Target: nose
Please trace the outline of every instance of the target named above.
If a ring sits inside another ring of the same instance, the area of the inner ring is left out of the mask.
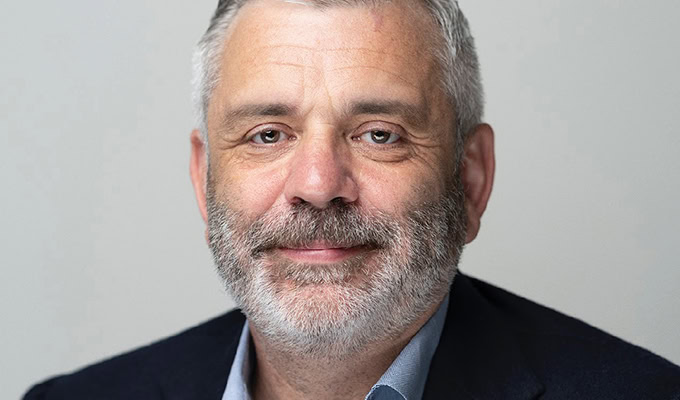
[[[352,176],[350,157],[342,151],[340,143],[332,137],[332,134],[323,134],[316,137],[302,138],[294,156],[289,174],[284,187],[284,194],[287,201],[292,204],[306,202],[320,209],[326,208],[332,201],[339,199],[346,203],[351,203],[356,201],[358,197],[358,188]]]

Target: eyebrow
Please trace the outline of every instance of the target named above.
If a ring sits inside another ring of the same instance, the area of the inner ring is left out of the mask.
[[[282,103],[265,103],[259,104],[255,103],[253,104],[246,104],[239,106],[224,113],[221,117],[221,121],[220,128],[228,131],[235,122],[241,119],[246,119],[267,116],[287,116],[294,115],[297,111],[295,107]]]
[[[350,115],[390,115],[402,117],[407,122],[417,127],[422,126],[426,123],[429,117],[425,109],[421,106],[400,101],[388,100],[363,100],[350,103],[348,110]]]
[[[427,123],[429,116],[422,106],[395,100],[368,99],[351,102],[345,109],[344,117],[348,117],[360,115],[388,115],[400,117],[415,127],[422,127]],[[254,103],[241,105],[224,113],[221,118],[220,129],[228,132],[238,120],[245,119],[249,119],[266,116],[272,117],[292,116],[297,114],[298,110],[296,107],[283,103]]]

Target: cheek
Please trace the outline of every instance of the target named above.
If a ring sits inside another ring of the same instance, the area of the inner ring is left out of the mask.
[[[234,208],[245,214],[248,218],[256,218],[272,208],[275,203],[281,198],[285,181],[285,171],[280,168],[259,166],[258,168],[247,167],[243,165],[229,165],[214,174],[217,195],[226,201]]]
[[[409,207],[431,201],[441,194],[444,188],[443,177],[438,171],[427,168],[419,168],[414,165],[388,166],[377,166],[373,168],[363,168],[359,176],[360,184],[360,197],[362,206],[395,215],[402,215]]]

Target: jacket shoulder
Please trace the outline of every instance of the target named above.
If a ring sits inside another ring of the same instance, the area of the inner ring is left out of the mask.
[[[120,355],[104,360],[71,373],[54,377],[32,387],[24,396],[23,400],[94,399],[146,399],[165,398],[166,388],[180,384],[197,386],[209,382],[219,382],[222,378],[225,385],[245,318],[237,309],[169,337]]]
[[[470,278],[473,285],[493,307],[513,335],[526,361],[546,387],[546,398],[552,398],[547,394],[558,391],[566,398],[674,399],[680,400],[680,367],[661,357],[641,347],[634,345],[581,321],[474,278]]]

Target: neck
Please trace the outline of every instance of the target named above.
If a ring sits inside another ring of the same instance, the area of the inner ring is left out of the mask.
[[[254,344],[256,356],[256,364],[251,383],[253,399],[301,399],[364,399],[372,387],[390,366],[402,350],[436,310],[439,304],[435,304],[427,313],[397,338],[376,342],[368,348],[354,354],[340,358],[314,358],[297,354],[289,349],[281,349],[267,341],[258,331],[252,324],[250,329]]]
[[[298,357],[294,354],[280,352],[270,348],[260,341],[254,338],[256,349],[257,364],[253,377],[252,384],[254,399],[363,399],[372,387],[386,370],[406,344],[402,341],[396,342],[389,348],[380,351],[360,354],[339,360],[335,359],[315,359]]]

